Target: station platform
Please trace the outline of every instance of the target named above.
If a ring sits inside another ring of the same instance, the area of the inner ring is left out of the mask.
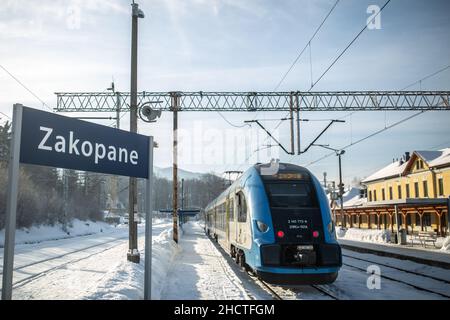
[[[430,250],[414,248],[406,245],[399,245],[376,243],[339,239],[338,241],[343,249],[346,249],[364,253],[368,253],[395,258],[403,260],[408,260],[432,266],[448,269],[450,269],[450,254],[436,250]]]
[[[238,300],[249,300],[250,298],[243,285],[242,281],[231,268],[229,264],[218,249],[213,243],[205,234],[203,228],[198,223],[192,222],[183,224],[178,246],[180,250],[172,264],[168,273],[165,287],[161,294],[161,299],[180,300],[221,300],[225,299]]]

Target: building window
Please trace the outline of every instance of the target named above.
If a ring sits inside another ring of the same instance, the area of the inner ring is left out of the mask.
[[[423,169],[424,168],[424,164],[423,160],[420,160],[420,168]]]
[[[419,170],[420,168],[420,160],[417,160],[416,165],[416,170]]]
[[[378,201],[377,200],[376,190],[374,190],[373,197],[374,197],[374,201]]]
[[[368,195],[369,201],[370,203],[372,200],[372,191],[369,191]]]
[[[444,189],[443,178],[439,178],[438,181],[438,190],[439,196],[443,196],[444,194]]]
[[[382,193],[382,199],[384,202],[385,198],[385,190],[383,187],[381,191]]]
[[[398,185],[398,199],[402,199],[402,192],[401,185]]]
[[[392,187],[389,187],[389,197],[391,201],[393,198],[393,194]]]
[[[424,197],[428,197],[428,192],[427,181],[423,181],[423,187]]]
[[[406,198],[410,198],[410,193],[409,184],[407,184],[405,185],[406,193]]]
[[[415,198],[419,198],[419,186],[418,182],[415,182],[414,185],[415,194]]]

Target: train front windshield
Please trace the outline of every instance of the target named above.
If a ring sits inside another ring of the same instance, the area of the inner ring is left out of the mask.
[[[317,207],[317,202],[315,199],[314,193],[311,187],[308,183],[302,182],[294,182],[288,181],[286,182],[272,182],[266,183],[266,187],[267,193],[269,199],[270,207],[275,208],[294,208]]]

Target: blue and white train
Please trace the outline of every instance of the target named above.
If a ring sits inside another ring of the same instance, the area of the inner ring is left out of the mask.
[[[206,214],[206,233],[217,241],[236,261],[242,267],[253,272],[267,282],[277,284],[322,284],[331,283],[336,279],[342,263],[341,249],[337,241],[327,198],[317,178],[306,169],[299,166],[280,162],[276,173],[270,172],[270,165],[256,164],[244,173],[229,187],[205,208]]]

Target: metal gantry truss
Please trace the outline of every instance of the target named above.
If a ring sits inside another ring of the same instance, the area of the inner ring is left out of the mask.
[[[293,109],[303,111],[391,111],[450,110],[449,99],[450,91],[348,91],[326,92],[201,92],[138,92],[138,104],[151,103],[154,110],[169,111],[217,111],[289,111]],[[107,112],[128,111],[130,103],[130,92],[95,92],[77,93],[57,92],[56,112]],[[179,105],[174,107],[174,102]]]

